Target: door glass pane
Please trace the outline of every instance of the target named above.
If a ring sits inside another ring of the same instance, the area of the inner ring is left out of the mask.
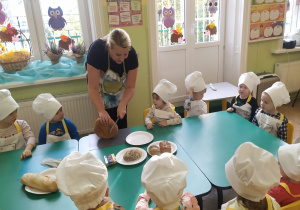
[[[158,24],[158,38],[159,46],[167,46],[180,44],[184,44],[185,42],[185,28],[184,24],[185,20],[185,0],[157,0],[157,4],[158,18],[157,17]]]
[[[195,0],[195,42],[198,43],[217,41],[219,41],[220,37],[219,34],[220,26],[219,22],[220,22],[219,18],[220,10],[219,5],[221,0]]]

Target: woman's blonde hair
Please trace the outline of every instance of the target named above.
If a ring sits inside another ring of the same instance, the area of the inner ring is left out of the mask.
[[[267,210],[268,208],[268,206],[266,198],[265,198],[262,200],[258,202],[255,202],[244,198],[239,195],[237,197],[237,201],[244,207],[250,210]]]
[[[126,31],[120,28],[115,28],[108,34],[102,39],[107,42],[107,46],[111,47],[109,48],[114,48],[114,45],[117,45],[123,48],[131,47],[131,41],[130,37]]]

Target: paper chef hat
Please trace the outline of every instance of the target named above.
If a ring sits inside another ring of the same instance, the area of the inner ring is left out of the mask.
[[[194,90],[194,92],[199,92],[205,89],[206,87],[205,82],[203,78],[202,73],[198,71],[194,71],[194,72],[188,75],[185,79],[185,85],[188,92],[192,87]]]
[[[142,183],[153,202],[159,207],[165,209],[175,209],[178,205],[180,201],[183,191],[187,184],[186,181],[186,176],[188,172],[188,169],[184,162],[180,160],[175,156],[170,153],[164,153],[159,156],[156,155],[151,158],[144,166],[141,179]]]
[[[177,86],[169,81],[165,79],[162,79],[155,88],[154,87],[153,93],[156,93],[164,102],[168,102],[170,98],[172,98],[175,94],[177,91]]]
[[[56,176],[58,188],[66,195],[70,197],[76,205],[79,210],[85,210],[90,208],[94,208],[100,204],[106,192],[107,186],[107,181],[108,175],[106,166],[95,156],[89,152],[84,154],[76,151],[65,157],[59,165],[56,171]]]
[[[6,89],[2,89],[1,91],[0,89],[0,121],[7,117],[10,114],[18,108],[19,108],[19,106],[16,101],[12,98],[10,91]]]
[[[251,201],[258,202],[265,198],[266,193],[273,187],[279,185],[281,175],[278,164],[273,155],[267,151],[263,149],[258,147],[250,142],[245,142],[237,148],[236,152],[233,156],[225,165],[226,176],[233,189],[242,197]]]
[[[240,76],[238,85],[243,84],[245,84],[249,89],[251,93],[255,88],[256,88],[259,83],[260,85],[260,80],[255,73],[251,72],[246,72],[248,73],[244,73]]]
[[[49,121],[53,119],[57,112],[62,106],[50,93],[44,93],[39,95],[38,95],[36,99],[33,102],[32,108],[36,113],[41,115],[47,119]]]
[[[282,146],[279,148],[278,153],[278,160],[284,172],[289,178],[299,182],[300,180],[300,143],[296,144],[293,144]]]
[[[288,92],[284,83],[280,82],[275,82],[272,86],[264,91],[263,92],[267,93],[271,98],[275,107],[275,108],[280,106],[283,104],[289,103],[290,101],[290,96]]]

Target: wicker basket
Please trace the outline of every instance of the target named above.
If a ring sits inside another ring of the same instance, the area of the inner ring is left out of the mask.
[[[45,54],[50,58],[52,65],[54,65],[58,63],[60,58],[62,55],[63,54],[55,54],[50,51]]]
[[[75,54],[73,54],[76,59],[77,63],[81,63],[82,59],[83,59],[83,55],[77,54],[73,53]]]

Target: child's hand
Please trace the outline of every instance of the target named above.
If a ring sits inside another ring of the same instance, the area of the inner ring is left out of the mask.
[[[233,112],[235,110],[231,107],[230,107],[226,110],[229,112]]]
[[[32,152],[29,150],[27,150],[25,149],[21,156],[21,160],[22,160],[28,157],[32,156]]]
[[[188,95],[192,95],[194,91],[193,87],[192,89],[191,87],[188,93]]]
[[[164,127],[168,125],[167,122],[168,121],[162,121],[158,123],[159,126]]]
[[[149,129],[153,129],[153,125],[155,124],[152,123],[148,123],[147,126],[148,131]]]

